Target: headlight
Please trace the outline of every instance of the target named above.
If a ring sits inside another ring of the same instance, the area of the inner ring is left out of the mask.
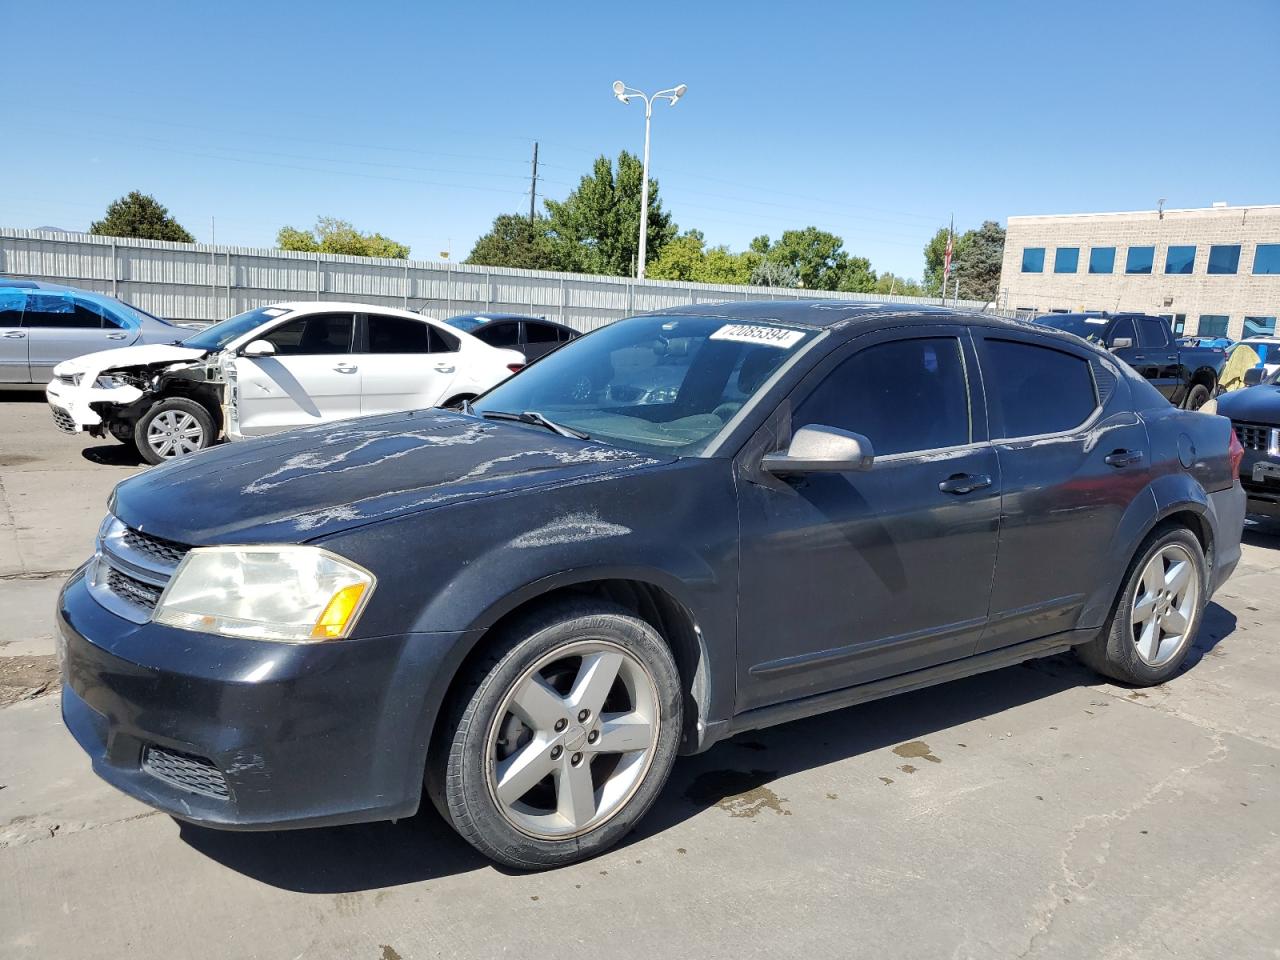
[[[156,607],[152,621],[180,628],[234,637],[291,642],[313,642],[349,637],[377,582],[370,572],[321,548],[296,545],[275,546],[233,546],[192,548],[183,559]]]
[[[129,381],[125,377],[116,375],[100,375],[95,379],[94,386],[101,389],[112,389],[130,385]]]

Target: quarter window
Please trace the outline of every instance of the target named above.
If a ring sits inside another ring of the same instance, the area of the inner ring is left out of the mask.
[[[349,314],[319,314],[305,317],[281,325],[263,336],[254,338],[268,341],[274,346],[276,355],[294,356],[345,354],[351,353],[354,328],[353,316]]]
[[[1154,246],[1136,246],[1128,248],[1126,262],[1126,274],[1148,274],[1152,273],[1154,258]]]
[[[1116,247],[1095,247],[1090,250],[1088,273],[1093,274],[1111,274],[1114,270]]]
[[[1237,245],[1213,245],[1210,249],[1207,270],[1208,274],[1226,274],[1233,275],[1237,273],[1241,247]]]
[[[1061,274],[1073,274],[1078,271],[1079,247],[1058,247],[1055,252],[1054,272]]]
[[[1198,336],[1227,336],[1229,315],[1200,315],[1197,331]]]
[[[870,439],[874,453],[879,456],[965,445],[973,440],[964,360],[959,340],[952,337],[901,340],[878,344],[859,351],[832,370],[793,413],[793,429],[812,424],[822,424],[862,434]]]
[[[1271,244],[1258,244],[1255,253],[1253,273],[1257,275],[1280,274],[1280,242]]]
[[[1024,273],[1040,273],[1044,271],[1045,248],[1041,247],[1028,247],[1023,250],[1021,271]]]
[[[1063,432],[1082,425],[1097,407],[1097,395],[1089,362],[1083,358],[1051,348],[1019,341],[988,339],[986,343],[987,360],[992,368],[987,389],[994,389],[1003,417],[1003,428],[996,440]]]
[[[1192,274],[1196,250],[1195,246],[1187,245],[1175,245],[1168,248],[1166,256],[1165,274]]]

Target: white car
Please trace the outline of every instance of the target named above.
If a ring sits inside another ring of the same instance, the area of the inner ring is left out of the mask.
[[[456,404],[477,396],[521,368],[526,360],[518,351],[494,347],[431,318],[401,310],[356,303],[321,301],[283,303],[242,313],[169,345],[153,344],[93,353],[58,364],[46,391],[56,425],[65,432],[112,436],[136,446],[147,462],[157,463],[203,449],[222,435],[231,440],[364,415]]]

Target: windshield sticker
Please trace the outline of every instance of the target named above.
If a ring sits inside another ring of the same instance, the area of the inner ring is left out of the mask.
[[[1110,321],[1106,318],[1085,318],[1085,323],[1095,325],[1105,325]]]
[[[782,349],[790,349],[804,337],[804,332],[799,330],[790,330],[771,326],[747,324],[727,324],[714,332],[709,339],[771,346]]]
[[[288,309],[278,308],[270,308],[263,310],[263,314],[268,317],[272,317],[272,318],[284,315],[290,312]]]

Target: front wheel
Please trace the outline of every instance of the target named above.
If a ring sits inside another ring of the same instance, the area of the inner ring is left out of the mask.
[[[462,836],[492,860],[517,869],[542,869],[570,864],[605,851],[632,829],[656,799],[672,769],[680,736],[682,706],[678,672],[668,647],[650,625],[615,605],[574,603],[554,607],[509,629],[457,697],[446,753],[439,757],[431,790],[433,800]]]
[[[142,457],[150,464],[159,464],[207,448],[214,440],[214,427],[212,418],[207,410],[196,402],[180,397],[169,397],[153,405],[136,423],[133,433],[134,443]]]
[[[1075,649],[1086,664],[1107,677],[1138,686],[1150,686],[1167,681],[1177,674],[1196,636],[1207,600],[1207,569],[1203,550],[1197,538],[1183,526],[1152,533],[1128,570],[1126,581],[1106,630],[1099,637]]]

